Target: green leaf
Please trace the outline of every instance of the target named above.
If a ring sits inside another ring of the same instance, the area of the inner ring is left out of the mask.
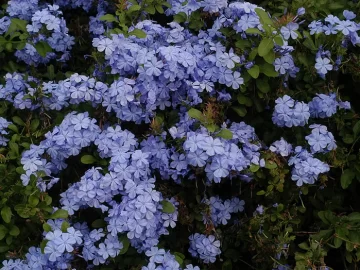
[[[174,21],[180,23],[186,22],[187,18],[187,16],[185,12],[180,12],[175,15],[174,16]]]
[[[248,34],[255,34],[262,35],[262,33],[259,29],[255,28],[248,28],[245,32]]]
[[[243,106],[233,106],[231,107],[239,116],[244,117],[247,113],[247,111],[245,107]]]
[[[342,240],[336,237],[334,239],[334,243],[333,243],[335,248],[339,248],[342,244]]]
[[[355,137],[357,137],[360,133],[360,120],[358,121],[357,122],[354,126],[353,128],[354,136]]]
[[[283,46],[284,42],[283,43],[283,38],[279,35],[278,35],[273,38],[275,39],[273,39],[276,44],[280,46]]]
[[[64,221],[63,222],[61,226],[61,231],[64,233],[66,233],[68,228],[70,227],[70,224],[68,222]]]
[[[265,168],[270,169],[270,170],[273,169],[277,168],[277,164],[273,161],[270,160],[266,161],[265,166]]]
[[[45,232],[49,232],[53,229],[51,227],[48,223],[44,223],[43,226],[42,226]]]
[[[345,169],[347,170],[344,170],[341,176],[341,185],[343,189],[347,189],[352,182],[355,177],[355,175],[354,171],[350,169]]]
[[[259,66],[255,65],[248,70],[247,71],[250,75],[252,77],[256,79],[257,77],[258,79],[259,73]]]
[[[2,240],[6,235],[8,231],[8,230],[4,225],[0,224],[0,240]]]
[[[117,19],[114,15],[110,14],[107,14],[100,17],[101,22],[102,21],[111,22],[116,22],[117,20]]]
[[[63,209],[60,209],[56,211],[50,216],[50,219],[60,219],[58,218],[64,219],[68,217],[68,213],[67,211]]]
[[[134,29],[133,31],[129,32],[129,35],[133,35],[137,37],[138,38],[146,38],[147,35],[146,34],[143,30],[139,29]]]
[[[267,25],[269,25],[273,26],[274,24],[272,20],[269,16],[267,12],[260,8],[256,8],[255,11],[259,17],[261,22]]]
[[[163,7],[162,9],[162,5],[158,4],[160,5],[155,5],[155,8],[158,13],[163,14],[164,12]]]
[[[204,117],[201,111],[197,110],[198,109],[191,108],[188,112],[189,117],[196,119],[200,121],[203,121]]]
[[[25,122],[19,117],[18,116],[14,116],[12,119],[12,121],[18,125],[23,126],[25,126]]]
[[[10,230],[9,233],[9,234],[13,236],[17,236],[21,233],[20,232],[19,228],[15,225],[13,225]]]
[[[96,219],[96,220],[92,222],[91,226],[94,228],[104,228],[106,226],[106,222],[102,219]]]
[[[270,77],[278,77],[279,73],[275,71],[275,68],[273,64],[265,63],[260,66],[260,68],[261,72],[267,76]]]
[[[167,213],[174,213],[176,209],[174,205],[170,202],[166,200],[163,200],[161,203],[163,207],[162,212]]]
[[[260,169],[260,166],[259,165],[251,164],[249,168],[251,172],[255,173],[256,172]]]
[[[227,129],[222,129],[216,136],[226,139],[232,139],[233,137],[233,135],[231,131]]]
[[[37,42],[34,46],[35,47],[37,52],[38,52],[40,56],[45,57],[46,57],[47,53],[52,52],[52,48],[48,43],[43,41],[41,41]]]
[[[268,93],[270,90],[270,86],[268,82],[268,79],[266,78],[261,78],[256,80],[256,85],[259,90],[263,93]]]
[[[124,254],[128,251],[130,244],[130,242],[128,238],[126,237],[128,236],[122,235],[120,238],[121,243],[122,241],[123,247],[120,252],[120,255]]]
[[[184,264],[183,263],[183,259],[179,256],[176,254],[174,254],[175,258],[175,259],[179,264],[180,265]]]
[[[360,222],[360,213],[356,212],[352,212],[354,213],[350,213],[348,216],[349,221],[354,222]]]
[[[30,205],[34,207],[38,205],[39,201],[39,198],[35,195],[31,195],[28,200],[29,204]]]
[[[261,195],[265,195],[267,193],[263,190],[261,190],[257,192],[256,195],[261,196]]]
[[[215,124],[206,124],[205,126],[208,130],[210,132],[216,132],[214,131],[218,130],[219,127]]]
[[[245,105],[249,107],[251,107],[253,103],[252,104],[252,100],[248,97],[242,94],[238,94],[237,97],[237,101],[238,99],[239,104]]]
[[[32,132],[36,131],[40,124],[40,120],[38,119],[34,119],[31,121],[30,127],[31,131],[34,131]]]
[[[44,250],[46,245],[49,240],[45,239],[40,243],[41,252],[44,253]]]
[[[85,155],[81,157],[81,163],[86,164],[92,164],[96,162],[96,158],[94,156],[90,155]]]
[[[136,12],[134,11],[139,11],[141,8],[141,6],[139,5],[133,5],[126,11],[129,13]]]
[[[317,50],[317,46],[316,48],[315,44],[310,36],[308,37],[307,37],[303,43],[304,46],[313,51],[316,51]]]
[[[226,260],[222,265],[222,270],[232,270],[232,261],[230,260]]]
[[[5,223],[10,223],[12,214],[11,208],[7,206],[4,206],[1,211],[1,216]]]
[[[274,47],[274,43],[272,39],[270,38],[263,38],[260,43],[258,48],[258,52],[259,56],[263,57],[269,53],[273,48]]]
[[[270,50],[272,51],[268,51],[270,52],[264,56],[263,57],[264,59],[267,63],[272,65],[275,59],[275,54],[273,50]]]
[[[19,132],[19,131],[16,125],[12,124],[11,123],[8,127],[8,129],[13,131],[18,134]]]

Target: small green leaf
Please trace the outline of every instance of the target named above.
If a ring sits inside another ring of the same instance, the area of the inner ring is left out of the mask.
[[[232,139],[233,137],[233,135],[231,131],[227,129],[222,129],[216,136],[226,139]]]
[[[348,219],[352,222],[360,222],[360,213],[356,212],[352,212],[354,213],[350,213],[348,216]]]
[[[147,35],[146,34],[143,30],[139,29],[134,29],[133,31],[129,32],[129,35],[133,35],[137,37],[138,38],[146,38]]]
[[[51,227],[48,223],[44,223],[43,226],[42,226],[45,232],[49,232],[53,229]]]
[[[347,170],[344,170],[341,176],[341,185],[343,189],[347,189],[352,182],[352,181],[355,177],[355,175],[354,171],[350,169],[345,169]]]
[[[30,205],[34,207],[38,205],[39,201],[39,198],[35,195],[31,195],[28,200],[29,204]]]
[[[273,64],[265,63],[260,66],[260,68],[261,72],[267,76],[270,77],[278,77],[279,74],[275,71],[275,68]]]
[[[43,41],[41,41],[37,42],[34,46],[35,47],[37,52],[38,52],[40,56],[45,57],[46,57],[47,53],[52,52],[52,48],[48,43]]]
[[[257,192],[256,195],[261,196],[266,194],[267,193],[263,190],[261,190]]]
[[[6,235],[8,231],[8,230],[4,225],[0,224],[0,240],[2,240]]]
[[[174,205],[170,202],[166,200],[163,200],[161,203],[163,207],[162,212],[167,213],[174,213],[176,209]]]
[[[91,226],[94,228],[104,228],[106,226],[106,222],[102,219],[96,219],[96,220],[92,222]]]
[[[264,59],[267,63],[272,65],[274,62],[275,58],[275,54],[273,50],[270,50],[268,54],[267,52],[267,54],[263,56]]]
[[[333,243],[335,248],[339,248],[342,244],[342,240],[336,237],[334,239],[334,243]]]
[[[252,77],[256,79],[257,77],[258,79],[259,73],[259,66],[255,65],[248,70],[247,71],[250,75]]]
[[[61,231],[64,233],[66,233],[68,228],[70,227],[70,224],[68,222],[64,221],[61,226]]]
[[[255,173],[256,172],[260,169],[260,166],[259,165],[251,164],[249,168],[251,172]]]
[[[40,120],[38,119],[34,119],[31,121],[30,127],[31,131],[34,131],[32,132],[36,131],[40,124]]]
[[[185,12],[180,12],[175,15],[174,16],[174,21],[178,23],[181,23],[186,22],[187,18],[187,16]]]
[[[355,139],[360,133],[360,120],[358,121],[357,122],[354,126],[353,129]]]
[[[123,234],[120,238],[121,243],[122,241],[123,247],[120,252],[120,256],[121,255],[125,254],[128,250],[130,245],[130,242],[128,238],[124,235]]]
[[[272,20],[269,16],[267,12],[260,8],[255,8],[255,11],[259,17],[262,23],[264,23],[264,24],[273,26],[274,24]]]
[[[102,21],[111,22],[116,22],[117,20],[117,19],[114,15],[110,14],[107,14],[100,17],[101,22]]]
[[[14,131],[15,133],[19,133],[19,131],[16,125],[12,124],[11,123],[8,127],[8,129]]]
[[[247,113],[247,111],[245,107],[243,106],[235,106],[231,107],[239,116],[244,117]]]
[[[10,223],[12,214],[11,208],[7,206],[4,206],[1,211],[1,216],[5,223]]]
[[[245,105],[249,107],[251,107],[253,103],[252,104],[252,100],[248,97],[242,94],[238,94],[237,97],[237,101],[238,99],[239,104]]]
[[[189,117],[196,119],[200,121],[203,121],[204,117],[201,111],[197,110],[198,109],[191,108],[188,112]]]
[[[232,261],[230,260],[226,260],[222,265],[222,270],[232,270]]]
[[[262,33],[259,29],[255,28],[248,28],[245,32],[248,34],[255,34],[262,35]]]
[[[18,125],[23,126],[25,126],[25,122],[19,117],[18,116],[14,116],[12,119],[12,121]]]
[[[45,250],[46,245],[49,240],[45,239],[40,243],[41,252],[44,253],[44,248]]]
[[[274,47],[274,43],[272,39],[270,38],[263,38],[260,43],[258,48],[258,52],[259,56],[263,57],[269,53],[273,48]]]
[[[265,168],[269,169],[273,169],[277,168],[277,164],[273,161],[269,160],[270,161],[266,161],[265,166]]]
[[[81,163],[86,164],[92,164],[96,162],[96,158],[91,155],[85,155],[81,157]]]
[[[256,80],[256,85],[259,90],[263,93],[268,93],[270,90],[270,86],[268,82],[268,79],[266,78],[261,78]]]
[[[136,12],[134,11],[139,11],[141,8],[141,6],[139,5],[133,5],[126,11],[129,13]]]
[[[279,35],[278,35],[274,37],[274,41],[277,45],[282,46],[283,46],[284,42],[283,43],[283,38]]]
[[[17,236],[21,233],[20,232],[19,228],[15,225],[13,225],[10,230],[9,233],[9,234],[13,236]]]
[[[68,213],[67,211],[63,209],[60,209],[56,211],[50,216],[50,219],[64,219],[68,217]]]

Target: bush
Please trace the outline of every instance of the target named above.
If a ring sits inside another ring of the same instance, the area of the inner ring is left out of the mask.
[[[149,0],[140,1],[72,0],[38,1],[11,0],[3,5],[0,17],[0,176],[0,258],[3,269],[224,269],[356,269],[360,256],[360,202],[357,195],[360,178],[360,127],[357,83],[360,77],[358,25],[356,15],[360,4],[349,1],[298,1],[272,0],[261,3],[233,2],[222,0],[177,1]]]

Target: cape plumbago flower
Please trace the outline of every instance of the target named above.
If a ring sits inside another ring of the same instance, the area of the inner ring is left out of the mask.
[[[197,257],[201,259],[204,263],[214,263],[216,260],[216,256],[217,256],[221,254],[220,245],[220,241],[216,240],[215,236],[211,235],[207,236],[201,234],[195,233],[196,234],[190,236],[189,238],[190,242],[190,246],[189,251],[193,257]]]

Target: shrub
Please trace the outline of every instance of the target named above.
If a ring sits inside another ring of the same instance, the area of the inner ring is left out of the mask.
[[[0,256],[3,269],[187,269],[323,269],[356,268],[360,257],[360,212],[357,192],[360,179],[360,160],[359,149],[360,127],[357,83],[359,76],[358,50],[360,25],[355,17],[360,5],[349,1],[295,1],[273,0],[257,5],[250,2],[153,0],[135,1],[83,1],[77,0],[29,1],[11,0],[4,4],[0,17],[0,74],[0,174]]]

